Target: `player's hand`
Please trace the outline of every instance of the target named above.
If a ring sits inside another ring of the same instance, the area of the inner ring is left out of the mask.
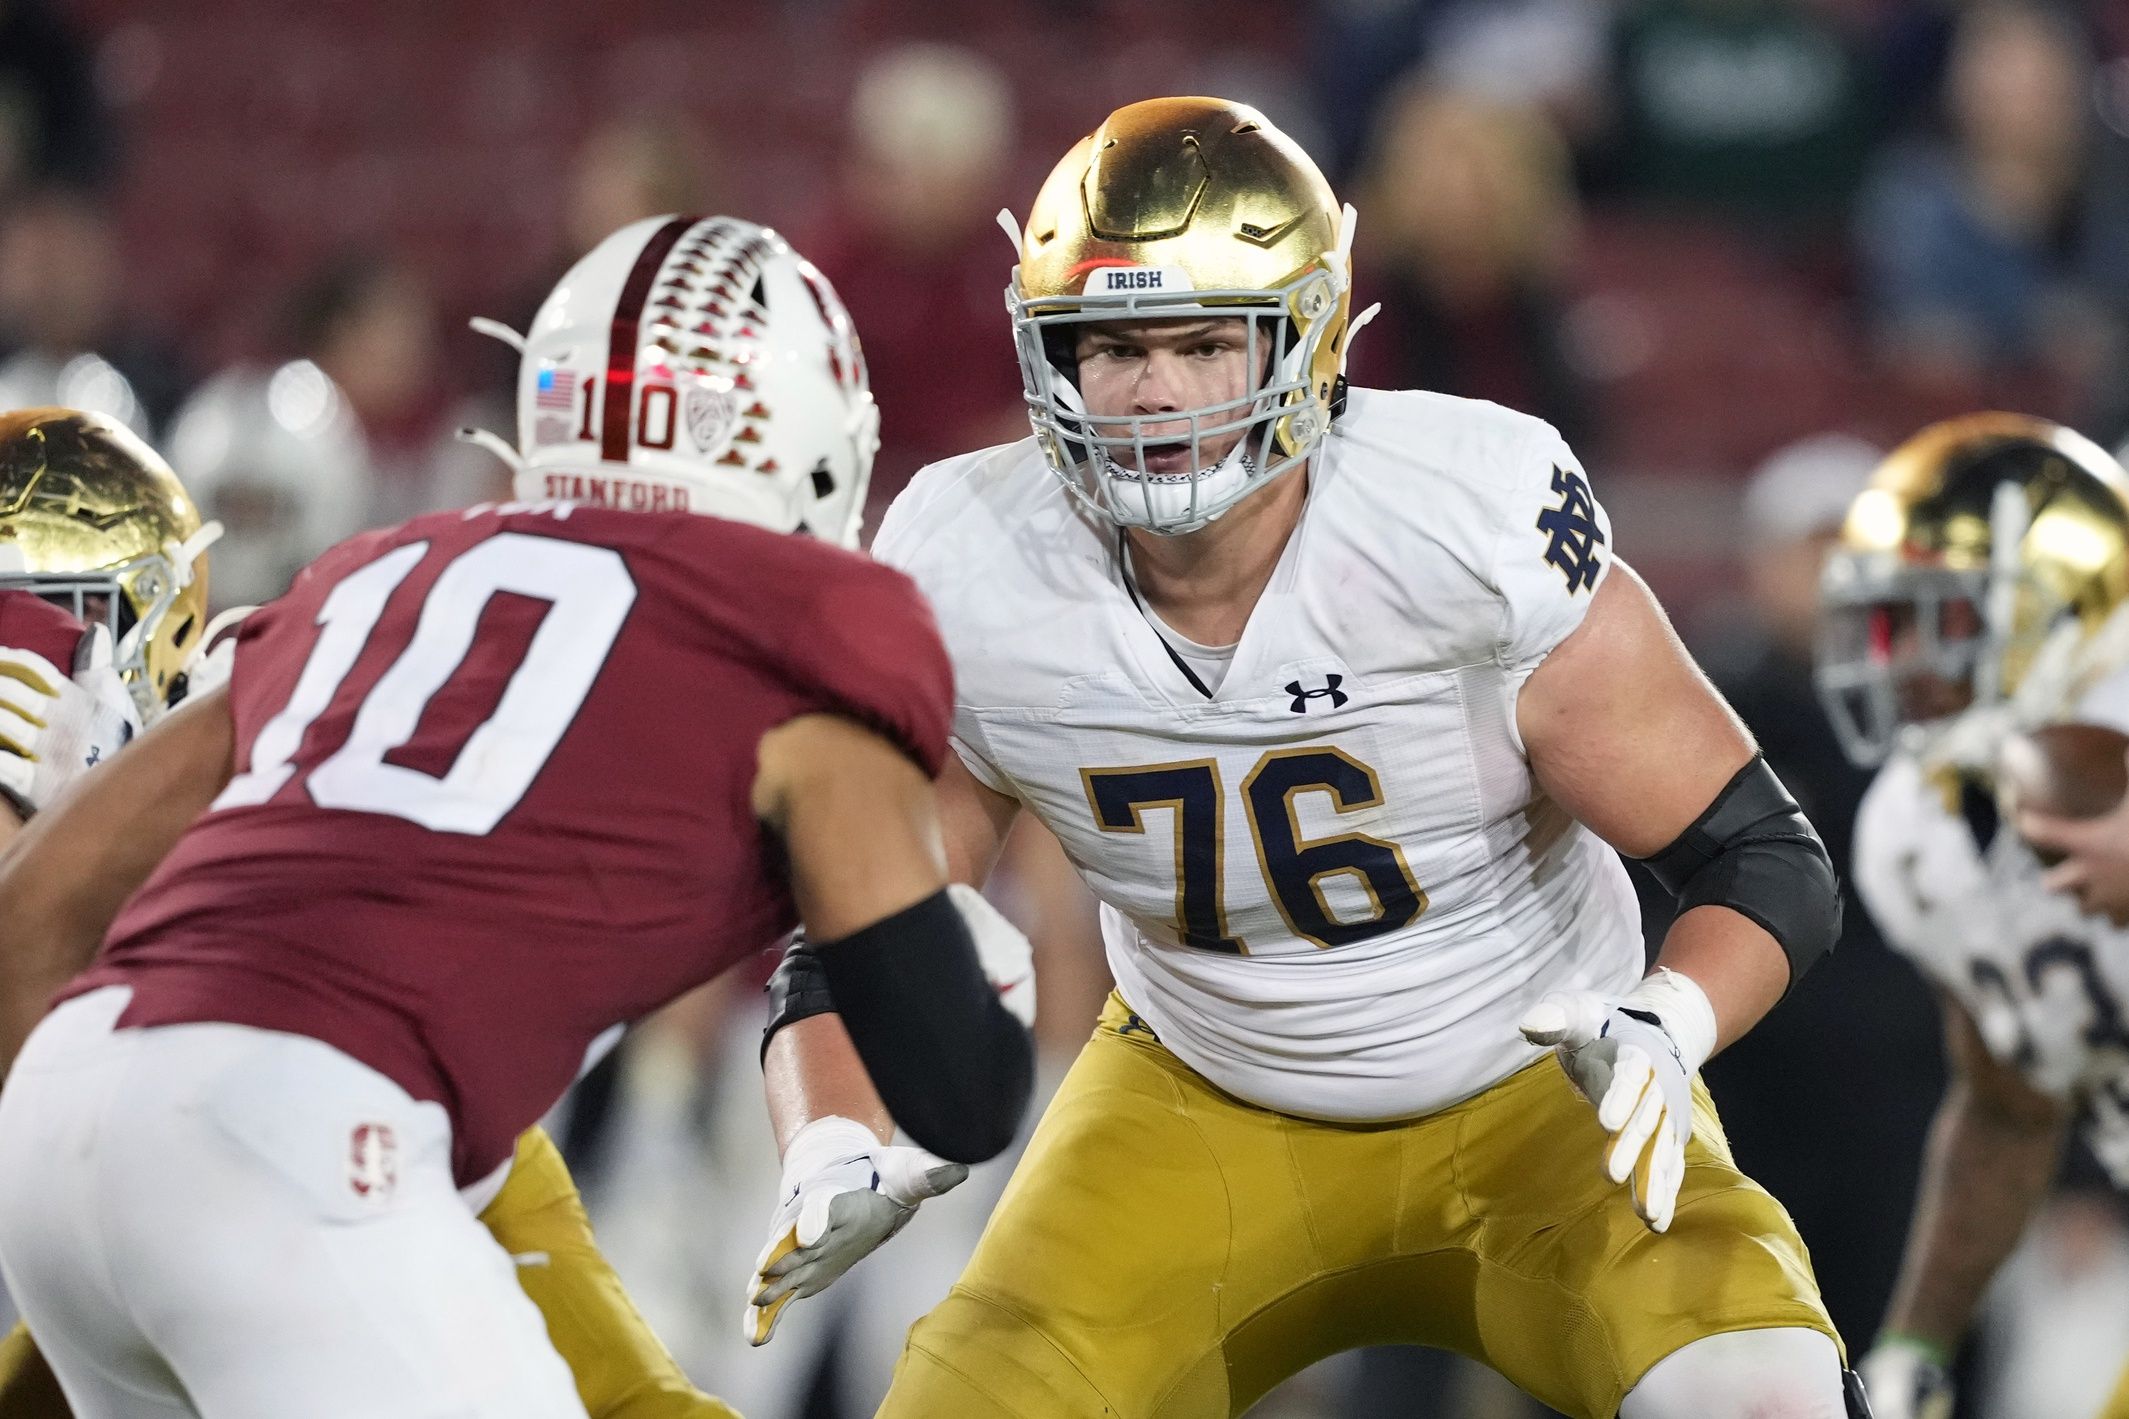
[[[1036,1012],[1036,986],[1031,945],[1026,936],[985,899],[976,888],[955,882],[948,887],[949,896],[962,915],[974,940],[982,970],[1007,1010],[1024,1026],[1033,1029]]]
[[[2071,818],[2022,809],[2016,815],[2016,831],[2037,851],[2064,859],[2049,870],[2044,880],[2048,889],[2071,894],[2085,912],[2108,915],[2117,926],[2129,925],[2129,795],[2105,815],[2087,818]]]
[[[779,1205],[772,1220],[769,1239],[756,1262],[742,1319],[743,1332],[750,1345],[766,1345],[788,1302],[819,1293],[902,1228],[922,1200],[942,1194],[966,1179],[967,1166],[942,1160],[918,1148],[881,1144],[866,1127],[848,1118],[832,1117],[814,1120],[793,1137],[785,1155]]]
[[[1603,1158],[1606,1175],[1616,1184],[1630,1181],[1634,1209],[1655,1233],[1666,1232],[1672,1221],[1692,1130],[1691,1078],[1713,1048],[1715,1029],[1712,1009],[1698,987],[1673,971],[1659,971],[1623,1000],[1588,991],[1549,993],[1521,1022],[1521,1033],[1533,1044],[1551,1046],[1576,1089],[1595,1105],[1599,1124],[1612,1138]]]
[[[1917,1344],[1881,1339],[1856,1367],[1864,1383],[1874,1419],[1950,1419],[1955,1394],[1949,1373],[1937,1354]]]
[[[0,789],[26,817],[45,807],[79,775],[114,754],[141,728],[139,714],[131,695],[113,665],[110,636],[106,627],[96,626],[84,637],[74,673],[69,677],[40,655],[24,649],[0,648]]]

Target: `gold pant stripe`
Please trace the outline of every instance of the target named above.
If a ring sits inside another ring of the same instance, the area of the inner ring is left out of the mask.
[[[1600,1168],[1605,1135],[1555,1064],[1545,1059],[1469,1101],[1418,1120],[1375,1125],[1333,1125],[1272,1113],[1226,1096],[1173,1057],[1116,998],[1050,1107],[959,1286],[914,1329],[884,1409],[885,1419],[1071,1419],[1224,1419],[1319,1357],[1361,1345],[1406,1342],[1454,1348],[1489,1364],[1556,1409],[1588,1419],[1612,1419],[1620,1398],[1656,1360],[1699,1337],[1735,1330],[1798,1325],[1832,1334],[1802,1245],[1781,1207],[1736,1170],[1706,1091],[1696,1088],[1696,1131],[1676,1220],[1666,1236],[1650,1234]]]

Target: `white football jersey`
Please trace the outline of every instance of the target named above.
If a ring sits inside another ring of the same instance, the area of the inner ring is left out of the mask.
[[[1122,574],[1119,533],[1078,509],[1029,439],[934,465],[921,472],[885,517],[874,554],[912,575],[933,602],[957,672],[956,749],[979,780],[1019,800],[1053,831],[1101,903],[1108,959],[1122,995],[1179,1057],[1228,1092],[1270,1109],[1343,1121],[1426,1114],[1477,1093],[1538,1056],[1518,1035],[1520,1016],[1548,990],[1629,990],[1643,970],[1636,898],[1615,853],[1535,789],[1515,726],[1515,700],[1523,680],[1580,622],[1610,563],[1608,524],[1566,446],[1548,424],[1492,405],[1431,394],[1358,391],[1310,468],[1306,508],[1216,690],[1206,695],[1165,647]]]
[[[2129,1189],[2129,931],[2082,913],[2072,898],[2043,888],[2041,863],[2008,825],[1997,826],[1984,844],[1939,779],[1932,778],[1908,755],[1889,760],[1862,801],[1854,838],[1855,885],[1885,938],[1957,999],[1972,1017],[1992,1056],[2018,1070],[2035,1089],[2079,1106],[2087,1143],[2118,1185]]]

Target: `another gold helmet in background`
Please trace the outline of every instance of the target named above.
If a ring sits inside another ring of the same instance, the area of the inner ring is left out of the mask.
[[[117,649],[117,664],[145,718],[152,719],[170,700],[207,624],[206,547],[217,529],[203,526],[198,510],[169,466],[134,433],[103,415],[55,407],[0,413],[0,589],[25,589],[57,602],[86,621],[109,624]]]
[[[1983,413],[1932,424],[1888,456],[1853,504],[1824,576],[1822,633],[1816,675],[1822,698],[1845,747],[1860,764],[1881,761],[1903,733],[1924,736],[1974,707],[1999,706],[2021,693],[2043,654],[2066,667],[2087,649],[2129,595],[2129,473],[2100,446],[2059,424],[2015,414]]]

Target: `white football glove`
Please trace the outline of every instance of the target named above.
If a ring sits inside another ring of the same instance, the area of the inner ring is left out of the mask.
[[[1554,1046],[1560,1063],[1579,1092],[1596,1106],[1599,1124],[1612,1136],[1603,1165],[1613,1183],[1630,1182],[1634,1209],[1655,1233],[1669,1229],[1683,1176],[1685,1148],[1692,1131],[1691,1079],[1712,1051],[1717,1033],[1712,1007],[1698,985],[1674,971],[1658,969],[1622,1000],[1591,991],[1552,992],[1524,1016],[1520,1032],[1533,1044]]]
[[[809,1123],[795,1135],[785,1153],[779,1205],[773,1217],[769,1241],[758,1256],[742,1318],[742,1333],[751,1346],[767,1344],[787,1303],[819,1293],[901,1229],[923,1199],[943,1194],[967,1178],[967,1166],[948,1162],[915,1147],[881,1144],[867,1127],[846,1117],[828,1116]]]
[[[137,706],[114,666],[109,630],[99,624],[83,638],[71,678],[34,651],[0,647],[0,790],[25,817],[44,808],[77,777],[120,750],[141,728]]]
[[[1874,1419],[1951,1419],[1955,1392],[1947,1369],[1933,1348],[1894,1338],[1881,1338],[1855,1368],[1864,1383]]]
[[[976,888],[955,882],[947,888],[950,899],[960,911],[972,935],[985,976],[997,992],[1002,1004],[1025,1026],[1032,1029],[1036,1013],[1036,987],[1031,946],[1026,936],[985,899]]]

